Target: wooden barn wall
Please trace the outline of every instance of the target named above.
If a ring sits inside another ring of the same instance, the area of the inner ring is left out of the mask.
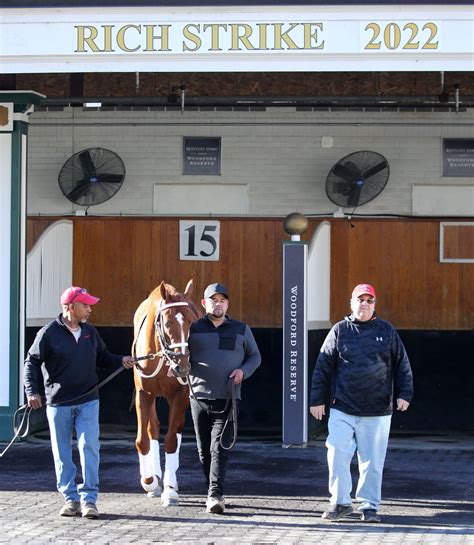
[[[227,285],[231,294],[231,314],[257,328],[281,328],[282,240],[288,238],[282,228],[282,219],[221,218],[221,257],[219,262],[179,261],[179,218],[74,218],[74,284],[85,286],[103,299],[93,312],[95,325],[131,326],[134,311],[142,299],[163,279],[183,290],[188,280],[193,277],[195,284],[195,299],[199,301],[204,288],[209,282],[220,281]],[[350,292],[355,282],[371,282],[376,286],[378,294],[378,312],[400,329],[451,330],[471,330],[474,323],[474,263],[439,263],[439,221],[411,219],[345,219],[331,220],[331,321],[335,322],[348,312]],[[43,230],[57,218],[32,218],[28,219],[27,244],[29,250]],[[303,238],[309,239],[320,220],[311,219],[309,229]]]
[[[73,278],[77,284],[90,287],[91,291],[100,295],[104,302],[95,309],[93,321],[99,325],[130,325],[137,306],[162,279],[170,283],[182,292],[190,278],[195,279],[195,300],[199,302],[206,284],[217,281],[224,283],[230,291],[232,299],[230,312],[235,318],[243,319],[256,327],[271,327],[281,322],[281,310],[280,306],[282,277],[281,270],[281,242],[284,235],[281,221],[237,219],[221,220],[220,239],[220,262],[179,261],[179,219],[108,219],[101,218],[75,222],[74,231]]]
[[[332,223],[331,240],[331,322],[339,319],[347,310],[350,291],[356,282],[362,281],[372,283],[376,288],[378,301],[377,310],[386,319],[392,322],[398,329],[461,330],[472,329],[474,325],[474,291],[469,287],[474,285],[474,263],[439,263],[439,221],[433,220],[400,219],[394,220],[362,219],[351,221],[345,220]]]
[[[47,228],[58,220],[58,218],[36,218],[27,220],[26,245],[26,250],[27,254],[31,251],[37,241],[43,233]]]

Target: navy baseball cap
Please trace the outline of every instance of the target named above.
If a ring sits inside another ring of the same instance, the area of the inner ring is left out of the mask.
[[[228,298],[228,294],[227,290],[224,285],[223,285],[219,283],[215,283],[208,285],[204,292],[204,298],[206,299],[211,297],[216,294],[221,294]]]

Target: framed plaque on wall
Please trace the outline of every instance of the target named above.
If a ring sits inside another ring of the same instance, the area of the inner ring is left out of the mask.
[[[474,139],[459,139],[443,139],[443,177],[474,177]]]
[[[188,175],[221,175],[221,137],[183,137],[183,174]]]

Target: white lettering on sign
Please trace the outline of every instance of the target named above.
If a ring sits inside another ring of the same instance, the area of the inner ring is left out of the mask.
[[[291,288],[290,303],[289,307],[290,311],[289,329],[290,333],[290,347],[295,348],[298,342],[298,323],[297,319],[298,303],[298,286],[294,286]],[[289,397],[290,401],[297,402],[297,374],[298,354],[298,350],[290,349],[290,365],[288,369],[288,373]]]

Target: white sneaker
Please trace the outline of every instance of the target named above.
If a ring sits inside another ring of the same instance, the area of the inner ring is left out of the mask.
[[[213,496],[209,496],[206,503],[206,512],[216,514],[223,514],[225,509],[225,501],[222,496],[218,497]]]
[[[91,503],[87,503],[83,505],[81,509],[82,513],[82,517],[90,519],[95,519],[99,518],[99,513],[95,504]]]
[[[61,516],[68,517],[73,517],[77,516],[81,514],[81,510],[80,503],[76,501],[70,500],[68,500],[62,507],[59,512],[60,517]]]

